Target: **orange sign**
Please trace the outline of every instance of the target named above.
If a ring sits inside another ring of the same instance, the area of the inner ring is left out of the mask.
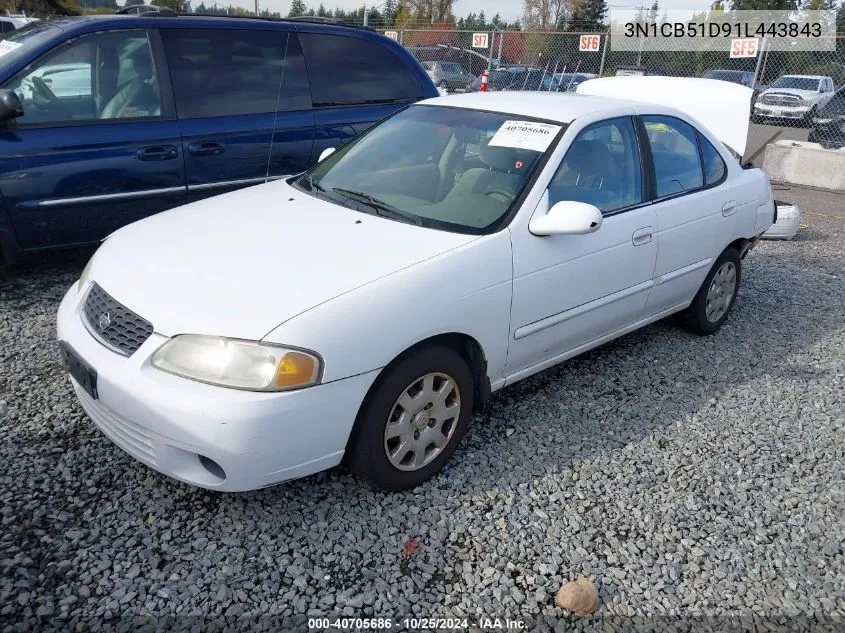
[[[580,36],[579,47],[579,51],[585,52],[596,52],[600,50],[601,35],[584,34]]]
[[[757,57],[759,48],[758,39],[754,38],[740,38],[731,40],[730,58],[753,58]]]

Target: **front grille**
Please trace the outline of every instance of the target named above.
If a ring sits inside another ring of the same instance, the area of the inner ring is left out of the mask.
[[[127,308],[107,294],[99,285],[93,282],[83,304],[83,319],[88,329],[97,340],[110,349],[125,356],[131,356],[150,336],[153,332],[152,324]]]
[[[763,95],[760,99],[762,103],[773,105],[781,105],[792,106],[800,104],[801,100],[799,97],[793,95],[777,94],[772,95]]]

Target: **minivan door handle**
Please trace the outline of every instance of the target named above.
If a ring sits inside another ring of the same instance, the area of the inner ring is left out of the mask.
[[[193,156],[200,156],[219,155],[225,152],[224,146],[216,142],[196,142],[188,145],[188,151]]]
[[[640,246],[648,243],[652,241],[653,237],[654,229],[650,226],[639,229],[633,233],[632,238],[632,242],[634,246]]]
[[[176,147],[171,145],[166,145],[162,146],[150,146],[139,149],[136,153],[136,159],[144,161],[155,161],[175,159],[178,155],[178,151]]]
[[[731,215],[736,212],[736,209],[738,205],[737,201],[727,201],[722,207],[722,215],[727,217]]]

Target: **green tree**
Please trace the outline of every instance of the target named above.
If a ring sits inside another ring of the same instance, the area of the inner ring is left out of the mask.
[[[580,31],[592,31],[603,30],[605,26],[604,22],[608,9],[606,0],[574,0],[571,15],[569,22],[573,30]]]
[[[185,0],[152,0],[151,4],[155,6],[163,7],[168,8],[178,13],[186,13],[186,4]]]
[[[287,17],[299,17],[303,16],[307,14],[308,9],[303,0],[292,0],[291,7]]]

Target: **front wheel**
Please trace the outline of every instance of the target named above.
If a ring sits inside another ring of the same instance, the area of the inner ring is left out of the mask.
[[[415,487],[439,472],[451,456],[468,428],[473,409],[474,381],[466,361],[453,349],[439,344],[417,350],[387,369],[374,386],[359,413],[347,451],[349,464],[357,474],[376,487],[390,491],[399,491]]]
[[[708,335],[714,333],[721,327],[733,308],[738,291],[741,275],[741,259],[739,254],[734,248],[728,247],[719,257],[708,274],[690,306],[682,314],[684,327],[694,333],[701,335]]]

